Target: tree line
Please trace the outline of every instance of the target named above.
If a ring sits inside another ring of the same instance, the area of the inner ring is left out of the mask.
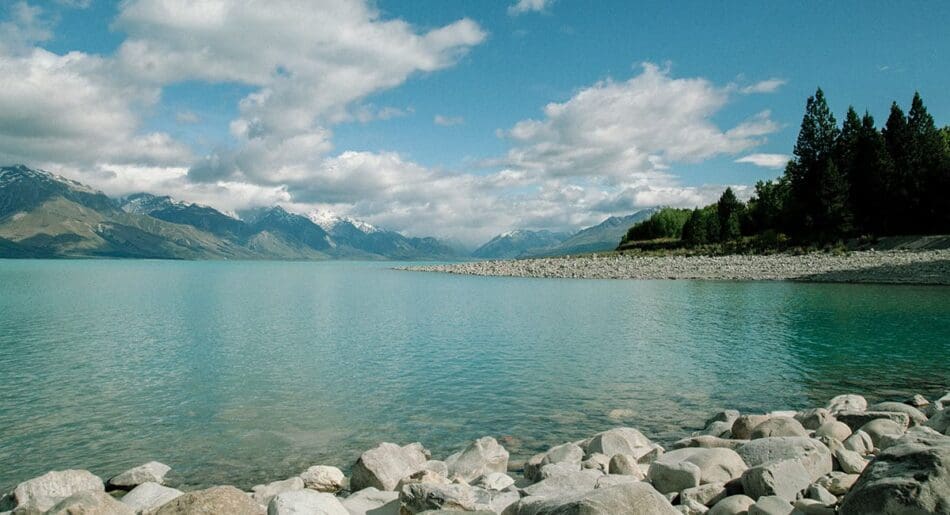
[[[756,183],[754,195],[746,203],[739,200],[731,188],[727,188],[717,203],[691,210],[665,208],[629,230],[620,245],[642,240],[671,239],[689,246],[753,239],[758,243],[785,241],[800,244],[825,244],[853,237],[950,233],[950,209],[947,204],[950,193],[950,126],[938,129],[918,93],[914,95],[910,109],[906,114],[896,102],[892,103],[887,121],[879,131],[869,112],[860,117],[853,107],[849,108],[840,127],[828,106],[821,88],[807,100],[800,131],[790,160],[780,178]]]

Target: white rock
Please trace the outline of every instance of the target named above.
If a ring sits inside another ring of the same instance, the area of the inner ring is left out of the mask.
[[[709,511],[707,515],[744,515],[748,513],[749,508],[755,504],[755,500],[745,495],[739,495],[729,496],[717,502]]]
[[[148,512],[156,509],[183,494],[182,491],[151,482],[147,482],[139,485],[126,494],[121,498],[121,502],[127,505],[137,513]]]
[[[653,442],[651,441],[638,430],[633,428],[622,427],[612,429],[595,435],[587,445],[587,454],[600,453],[611,457],[616,454],[627,454],[639,459],[654,450]]]
[[[18,507],[29,506],[40,511],[47,511],[60,501],[77,493],[86,491],[99,492],[104,491],[104,484],[100,478],[85,470],[66,470],[62,471],[52,471],[40,476],[21,483],[14,489],[13,497]]]
[[[451,456],[445,460],[449,473],[449,477],[457,476],[468,482],[488,473],[493,472],[507,473],[509,453],[494,438],[485,436],[476,440],[459,453]]]
[[[267,515],[349,515],[348,511],[334,495],[328,493],[318,492],[308,489],[302,489],[279,494],[270,501],[267,508]]]
[[[703,484],[718,482],[726,482],[739,477],[748,467],[741,457],[734,450],[722,448],[682,448],[665,453],[650,466],[648,478],[661,493],[681,490]],[[694,465],[696,472],[690,467],[683,464]],[[698,477],[693,478],[696,474],[698,470]]]
[[[135,515],[133,509],[115,499],[103,491],[82,491],[62,500],[45,513],[48,515]]]
[[[506,474],[499,472],[491,472],[479,478],[474,484],[488,490],[494,490],[498,491],[503,490],[515,484],[515,480]]]
[[[866,411],[868,406],[867,400],[863,396],[857,395],[847,394],[837,396],[831,399],[828,404],[827,409],[834,415],[841,411]]]
[[[390,443],[381,443],[375,448],[364,452],[353,467],[351,482],[351,488],[358,490],[372,486],[381,490],[394,490],[400,480],[425,469],[428,458],[421,445],[413,444],[402,446]]]
[[[758,498],[766,496],[776,496],[789,501],[793,501],[812,483],[808,472],[798,460],[791,459],[774,462],[770,462],[750,468],[742,474],[742,483],[744,493],[754,498]]]
[[[305,486],[303,479],[296,476],[285,480],[277,481],[264,485],[256,485],[252,487],[252,498],[262,505],[267,506],[273,497],[281,493],[303,489]]]
[[[126,471],[112,478],[108,482],[109,486],[121,489],[130,489],[147,482],[151,482],[163,485],[165,476],[172,468],[157,461],[152,461]]]
[[[369,487],[352,494],[342,501],[343,505],[351,515],[399,515],[400,508],[399,493],[394,491],[381,491],[373,487]]]
[[[334,493],[343,489],[346,484],[346,479],[344,474],[338,467],[318,465],[310,467],[300,475],[306,488],[321,492]]]

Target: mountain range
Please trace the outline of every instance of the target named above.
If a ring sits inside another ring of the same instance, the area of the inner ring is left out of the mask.
[[[138,193],[119,198],[112,198],[83,184],[40,170],[17,165],[0,168],[0,258],[104,257],[174,259],[294,259],[305,260],[334,259],[451,260],[467,258],[499,259],[570,254],[614,249],[629,226],[650,216],[654,210],[644,210],[625,217],[611,217],[600,224],[572,234],[547,231],[516,230],[497,236],[471,253],[452,242],[431,237],[410,237],[360,221],[323,212],[313,212],[306,216],[289,212],[278,206],[227,214],[207,206],[178,201],[168,196]]]

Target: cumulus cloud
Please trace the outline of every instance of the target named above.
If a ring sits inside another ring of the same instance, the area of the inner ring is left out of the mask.
[[[438,114],[434,117],[433,121],[436,125],[448,127],[451,126],[460,125],[464,123],[464,118],[460,116],[447,116]]]
[[[508,7],[508,11],[509,15],[514,16],[530,12],[539,12],[544,11],[547,7],[553,3],[553,0],[519,0],[514,4]]]
[[[9,6],[9,19],[0,24],[0,51],[11,54],[24,53],[30,52],[35,43],[46,41],[52,37],[51,24],[44,16],[43,10],[39,7],[31,5],[24,1],[19,1]]]
[[[773,78],[771,79],[767,79],[748,86],[743,87],[739,89],[740,93],[745,94],[773,93],[788,82],[783,79]]]
[[[175,118],[178,123],[185,124],[198,124],[201,120],[200,116],[195,112],[185,110],[187,111],[180,111],[176,113]]]
[[[778,169],[784,168],[791,158],[791,156],[784,154],[754,153],[754,154],[746,155],[734,161],[737,163],[746,163],[765,168]]]

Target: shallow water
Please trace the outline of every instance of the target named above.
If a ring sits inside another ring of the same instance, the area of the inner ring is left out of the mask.
[[[315,463],[345,467],[378,441],[423,442],[439,459],[482,434],[499,437],[516,458],[620,424],[634,425],[664,443],[679,437],[718,409],[767,410],[821,405],[837,393],[861,392],[873,399],[942,394],[950,385],[950,287],[670,281],[601,281],[472,277],[393,271],[390,263],[329,263],[106,261],[0,261],[0,490],[51,469],[86,468],[105,477],[154,458],[173,467],[172,482],[190,486],[226,483],[244,486],[288,477]],[[624,421],[608,416],[615,409],[633,410]]]

